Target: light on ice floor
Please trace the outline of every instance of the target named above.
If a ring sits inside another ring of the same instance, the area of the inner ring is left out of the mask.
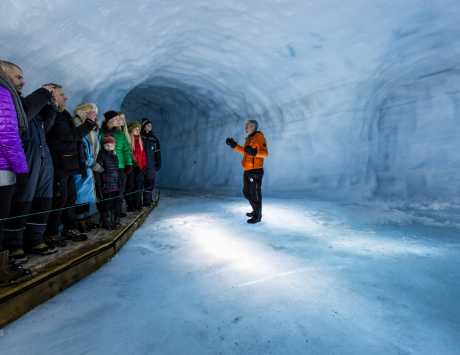
[[[304,200],[266,199],[264,222],[256,226],[247,225],[243,216],[248,209],[243,200],[235,198],[183,196],[170,194],[162,199],[160,206],[114,260],[99,271],[38,308],[0,332],[0,354],[16,355],[131,354],[402,354],[460,354],[460,241],[457,229],[416,225],[403,226],[409,217],[402,212],[374,209],[364,206],[350,206]]]

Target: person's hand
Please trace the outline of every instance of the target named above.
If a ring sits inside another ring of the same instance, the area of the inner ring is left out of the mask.
[[[232,149],[236,147],[237,146],[237,142],[232,138],[227,138],[226,140],[226,144],[232,148]]]
[[[95,111],[91,111],[87,114],[86,119],[87,119],[91,121],[95,122],[97,118],[97,113]]]
[[[126,174],[130,174],[133,170],[133,169],[132,165],[127,165],[125,168],[125,172]]]
[[[246,153],[252,156],[256,156],[257,154],[257,148],[254,148],[250,146],[246,146],[244,149]]]
[[[54,87],[51,85],[43,85],[42,88],[46,89],[48,91],[52,94],[54,93]]]

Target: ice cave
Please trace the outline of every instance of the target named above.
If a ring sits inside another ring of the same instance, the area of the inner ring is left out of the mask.
[[[22,66],[28,93],[50,81],[64,86],[70,109],[83,102],[97,103],[100,113],[112,109],[124,112],[129,121],[149,117],[161,142],[163,164],[157,179],[161,202],[122,250],[105,266],[0,330],[0,353],[5,355],[150,354],[460,354],[460,2],[456,0],[263,0],[136,0],[126,1],[2,0],[0,4],[0,58]],[[241,194],[243,174],[240,159],[225,143],[228,136],[244,144],[246,119],[256,119],[265,136],[269,152],[264,168],[262,222],[254,226],[245,223],[249,205]]]

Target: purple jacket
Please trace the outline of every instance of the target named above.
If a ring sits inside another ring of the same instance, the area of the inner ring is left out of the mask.
[[[0,86],[0,170],[12,171],[17,174],[28,172],[28,167],[18,128],[18,119],[12,95],[5,87]]]

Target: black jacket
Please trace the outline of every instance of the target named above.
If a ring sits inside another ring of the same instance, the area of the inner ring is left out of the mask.
[[[144,149],[146,154],[147,160],[146,172],[148,176],[149,175],[161,169],[161,153],[160,142],[158,138],[150,131],[147,135],[144,131],[141,136],[143,140]]]
[[[20,97],[25,111],[30,123],[29,124],[28,131],[26,135],[23,139],[24,148],[29,165],[30,166],[33,160],[41,158],[50,160],[50,153],[46,141],[46,132],[50,130],[55,122],[56,112],[54,105],[51,105],[51,94],[45,89],[41,88],[26,97]]]
[[[120,171],[118,167],[118,160],[115,152],[109,152],[103,149],[99,153],[97,159],[97,163],[103,168],[103,172],[99,173],[95,173],[96,187],[99,196],[101,196],[101,192],[103,193],[107,193],[120,191],[121,186],[121,182]]]
[[[52,129],[47,133],[47,141],[50,149],[54,164],[55,174],[62,177],[73,174],[86,174],[86,159],[83,148],[82,141],[83,137],[89,133],[96,125],[93,121],[87,120],[81,125],[76,127],[74,123],[71,114],[65,110],[62,112],[58,112]]]

